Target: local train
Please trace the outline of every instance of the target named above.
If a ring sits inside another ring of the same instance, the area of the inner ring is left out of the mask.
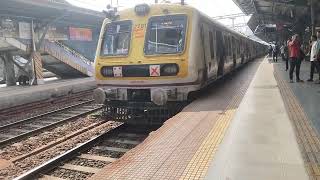
[[[103,23],[96,53],[95,66],[95,76],[98,87],[94,92],[94,97],[97,102],[106,105],[106,114],[117,119],[141,118],[144,113],[143,117],[153,118],[161,116],[182,104],[191,98],[191,94],[200,90],[254,58],[263,55],[266,51],[266,46],[228,28],[213,20],[196,9],[190,6],[174,4],[158,4],[152,5],[142,4],[130,9],[119,12],[112,21],[107,18]]]

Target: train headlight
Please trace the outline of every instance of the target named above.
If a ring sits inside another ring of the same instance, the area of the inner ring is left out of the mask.
[[[164,65],[161,69],[161,75],[164,76],[174,76],[178,74],[179,70],[179,68],[177,64],[166,64],[168,65]]]
[[[157,90],[153,90],[151,93],[151,101],[155,103],[157,105],[161,106],[166,104],[168,100],[168,96],[166,91],[162,89],[155,89]]]
[[[100,88],[96,88],[98,89],[95,89],[93,93],[93,97],[96,103],[99,104],[104,104],[104,103],[106,99],[106,94],[104,90]]]
[[[105,77],[113,77],[114,75],[113,71],[113,67],[105,67],[101,68],[101,74]]]

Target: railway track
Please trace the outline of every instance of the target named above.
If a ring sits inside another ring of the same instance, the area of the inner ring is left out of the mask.
[[[23,112],[26,112],[52,105],[53,104],[65,103],[68,102],[92,95],[92,90],[87,90],[89,91],[85,91],[74,93],[75,94],[66,95],[59,97],[54,97],[51,99],[43,101],[39,101],[25,104],[12,107],[5,109],[0,110],[0,114],[4,114],[8,116],[11,115],[16,115],[18,111],[19,113]]]
[[[144,140],[150,132],[156,129],[158,127],[136,127],[124,124],[119,126],[82,144],[51,160],[44,164],[43,164],[16,178],[16,180],[37,179],[87,179],[107,165],[115,161],[132,148],[133,148]]]
[[[51,128],[62,123],[69,121],[86,114],[91,113],[98,110],[103,107],[99,105],[92,105],[93,100],[89,100],[80,103],[68,106],[63,108],[38,115],[18,121],[8,124],[0,126],[0,147],[15,142],[19,140],[35,134],[47,129]]]

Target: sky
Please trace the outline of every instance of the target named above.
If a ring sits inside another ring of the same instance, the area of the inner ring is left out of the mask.
[[[211,17],[233,14],[242,13],[238,6],[231,0],[184,0],[187,4],[196,8]],[[119,9],[133,7],[137,4],[145,3],[150,4],[154,3],[154,0],[70,0],[66,0],[70,3],[74,5],[94,10],[101,11],[109,4],[111,4],[112,1],[114,6],[117,5],[117,1],[118,1]],[[235,20],[235,24],[243,24],[248,21],[250,17],[246,16],[247,17],[240,17]],[[219,21],[226,25],[232,25],[232,19],[225,19]],[[249,30],[246,28],[240,28],[241,31],[249,35],[252,32],[246,32]],[[180,2],[180,0],[169,0],[172,2]],[[158,0],[160,3],[165,0]]]

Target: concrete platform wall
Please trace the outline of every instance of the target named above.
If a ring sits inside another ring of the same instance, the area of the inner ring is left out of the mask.
[[[25,104],[52,99],[70,94],[76,93],[84,91],[93,90],[96,86],[96,82],[91,78],[86,78],[84,79],[67,80],[65,81],[52,83],[43,85],[27,87],[16,87],[0,88],[0,110],[9,108]]]

